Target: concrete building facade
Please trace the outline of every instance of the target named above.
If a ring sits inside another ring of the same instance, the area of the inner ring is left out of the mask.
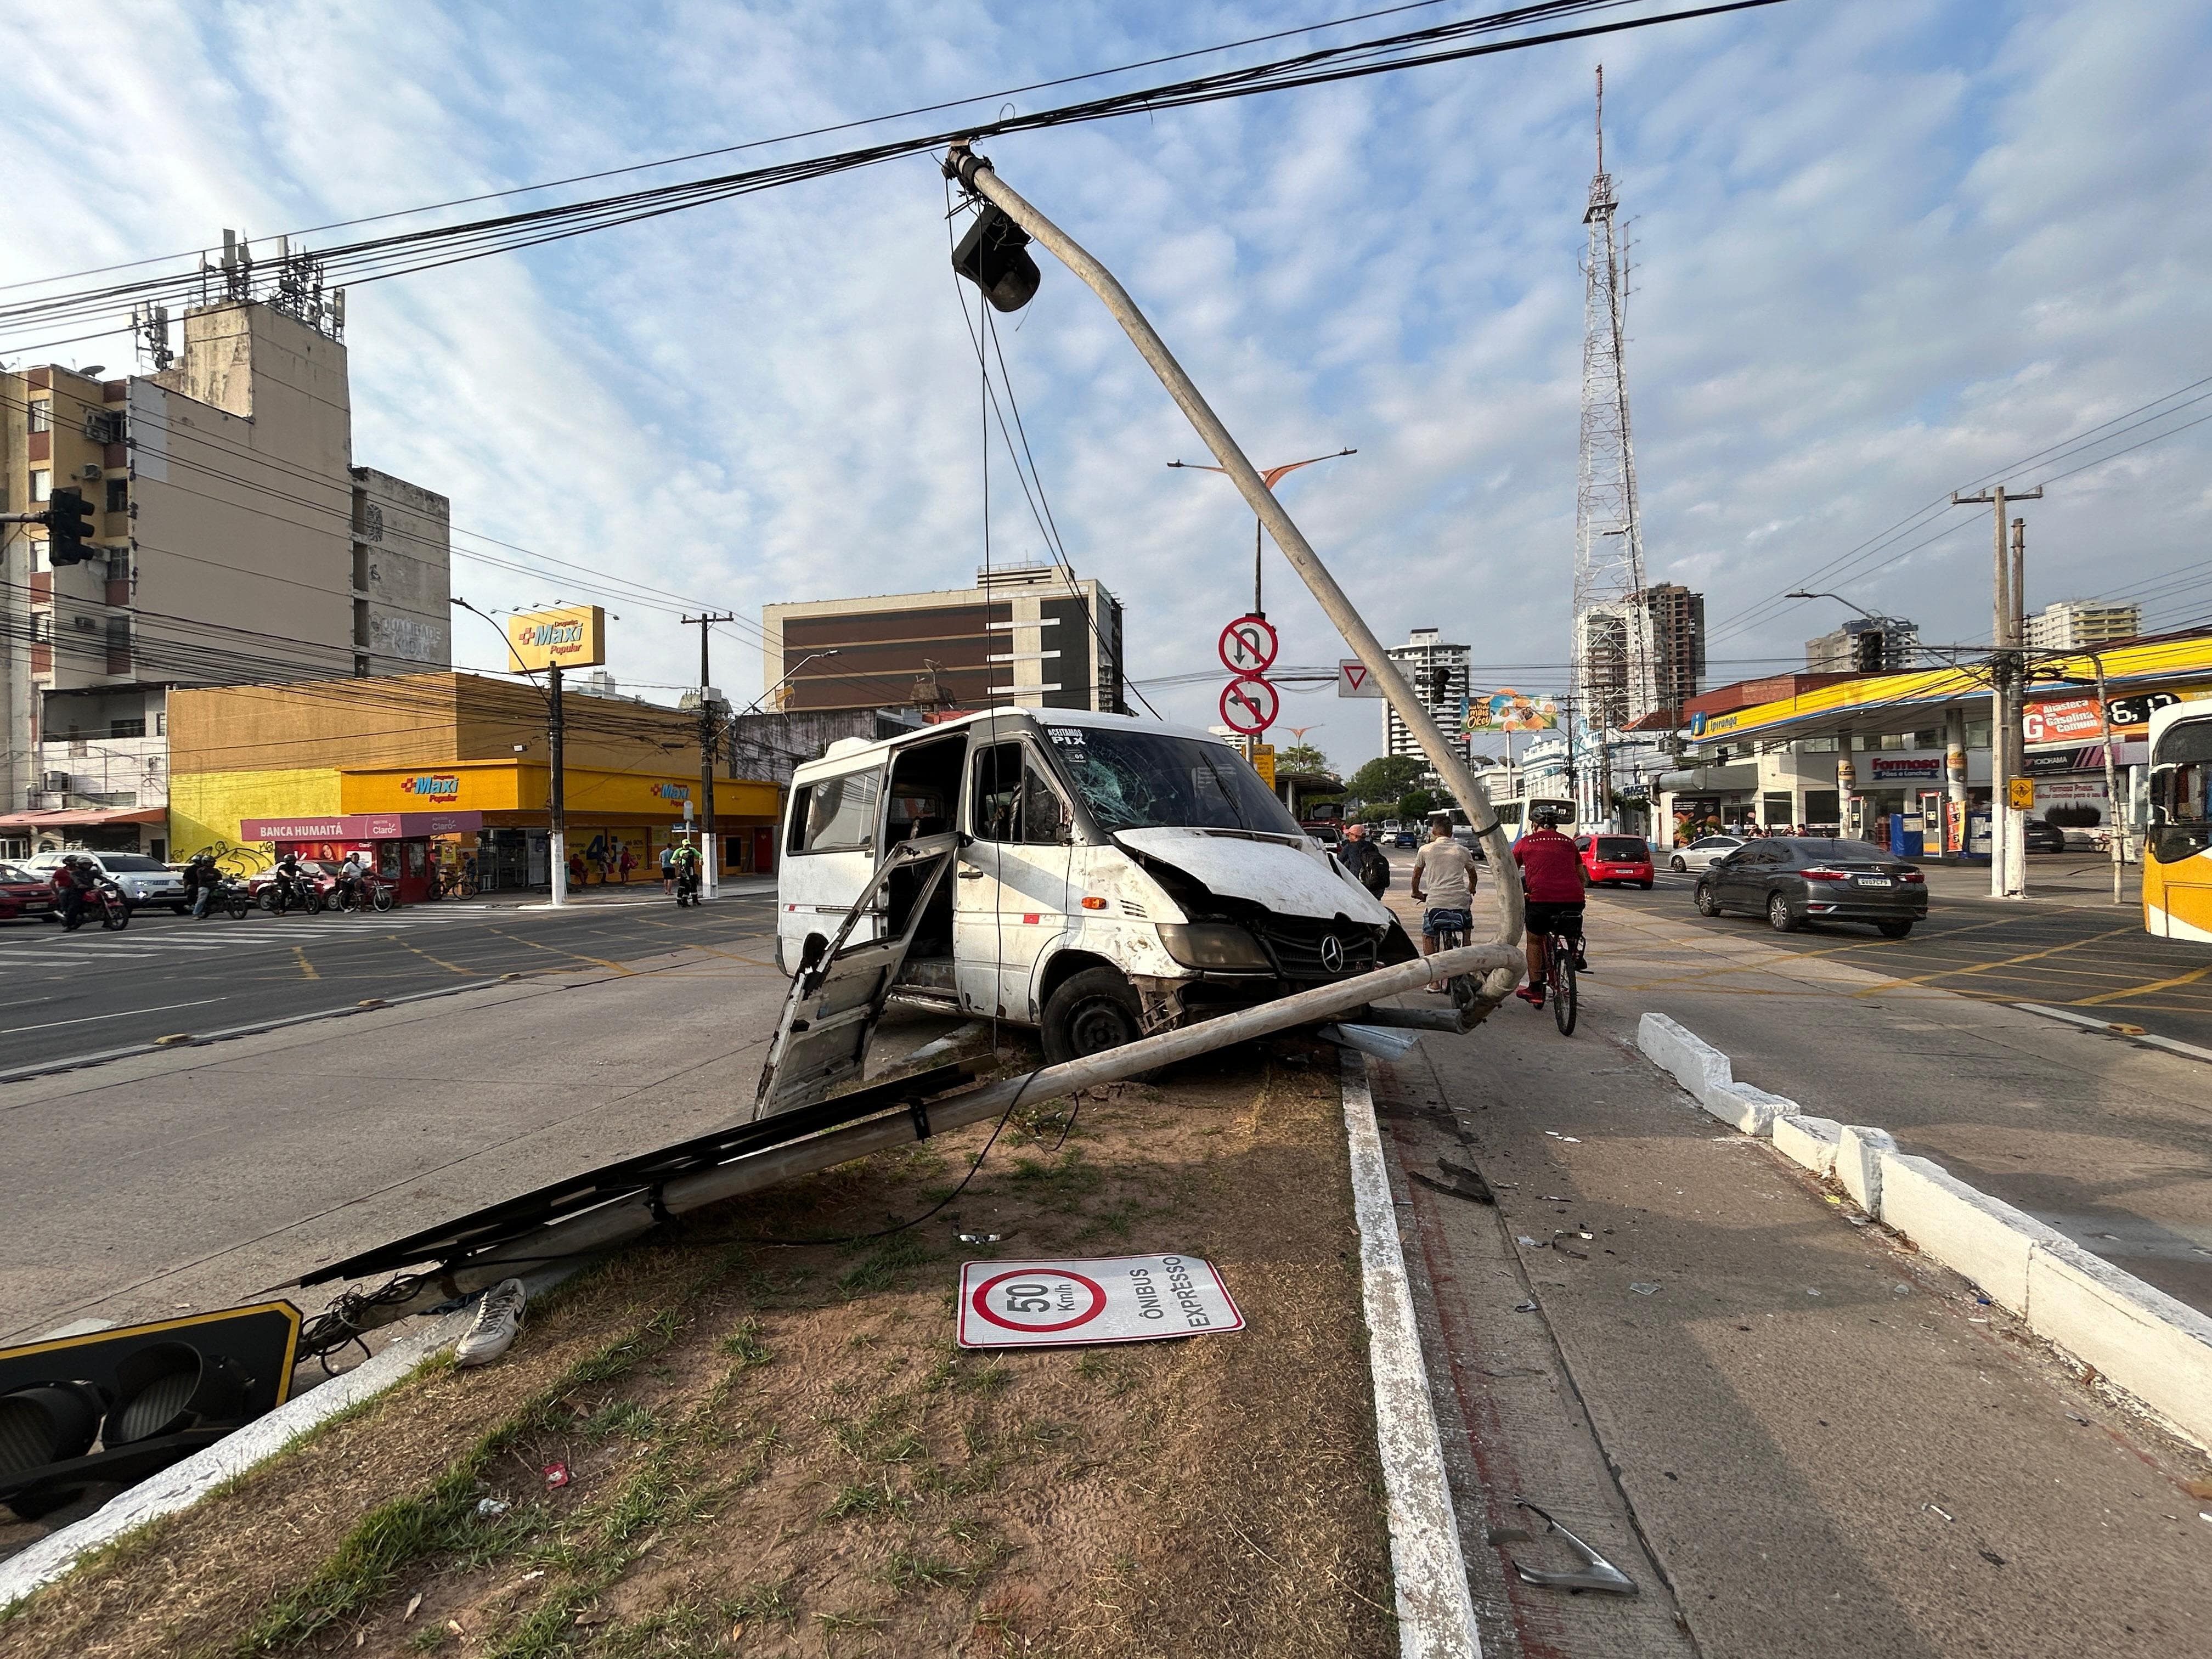
[[[1432,715],[1462,759],[1469,754],[1469,738],[1462,729],[1463,709],[1472,690],[1470,651],[1467,645],[1443,641],[1437,628],[1414,628],[1403,645],[1387,648],[1387,653],[1407,677],[1422,706]],[[1383,703],[1385,754],[1426,758],[1423,747],[1386,699]]]
[[[1679,584],[1665,583],[1645,587],[1638,596],[1650,618],[1659,709],[1676,714],[1699,694],[1706,667],[1705,597]]]
[[[1830,634],[1806,641],[1806,670],[1811,673],[1889,673],[1904,672],[1911,667],[1918,646],[1917,624],[1904,618],[1852,617]]]
[[[40,526],[9,537],[0,562],[9,616],[0,633],[0,726],[7,734],[0,847],[77,843],[166,850],[167,694],[178,686],[385,676],[450,667],[449,507],[442,495],[353,462],[347,351],[328,313],[311,321],[264,302],[198,307],[183,318],[183,350],[160,373],[100,380],[52,364],[0,376],[0,496],[12,511],[37,511],[56,487],[78,488],[94,507],[99,557],[56,569]]]
[[[764,680],[775,705],[789,713],[913,707],[932,711],[977,710],[996,707],[1071,708],[1127,714],[1122,608],[1120,600],[1096,579],[1079,578],[1066,565],[1038,564],[982,569],[973,588],[774,605],[763,608]]]
[[[2041,612],[2027,618],[2027,645],[2033,649],[2071,650],[2095,647],[2141,635],[2142,608],[2134,601],[2107,604],[2081,600],[2069,600],[2047,605]]]

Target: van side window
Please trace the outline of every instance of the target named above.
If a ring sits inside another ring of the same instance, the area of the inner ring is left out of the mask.
[[[1057,845],[1066,814],[1060,797],[1038,764],[1020,743],[1005,743],[981,750],[976,757],[972,833],[980,840],[1036,845]]]
[[[872,848],[883,775],[872,769],[822,779],[803,787],[793,811],[793,844],[787,849],[793,854]]]

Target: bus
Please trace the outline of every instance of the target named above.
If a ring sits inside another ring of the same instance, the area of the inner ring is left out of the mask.
[[[1556,814],[1558,830],[1571,839],[1579,834],[1576,804],[1571,798],[1543,793],[1536,793],[1493,799],[1492,805],[1510,842],[1516,842],[1527,831],[1532,816],[1537,808],[1548,808]],[[1454,806],[1448,810],[1455,838],[1472,848],[1475,840],[1464,811]]]
[[[2185,702],[2154,710],[2149,727],[2150,820],[2143,857],[2142,897],[2145,929],[2157,937],[2212,943],[2212,702]]]

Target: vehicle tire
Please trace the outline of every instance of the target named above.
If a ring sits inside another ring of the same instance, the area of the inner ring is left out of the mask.
[[[1575,1029],[1579,1010],[1573,952],[1558,949],[1559,941],[1555,939],[1547,952],[1547,988],[1557,1028],[1562,1036],[1571,1036]]]
[[[174,903],[168,906],[173,915],[181,917],[186,915],[189,910],[189,905],[181,903]]]
[[[1695,890],[1694,900],[1695,907],[1700,915],[1708,917],[1718,917],[1722,913],[1722,907],[1708,884],[1700,883]]]
[[[1685,859],[1679,854],[1673,856],[1670,861],[1670,868],[1676,872],[1686,872],[1687,866]]]
[[[1876,925],[1881,935],[1889,939],[1902,939],[1907,937],[1912,930],[1914,924],[1911,920],[1881,921]]]
[[[101,919],[103,929],[112,931],[121,931],[128,927],[131,918],[131,908],[126,904],[103,908]]]
[[[1771,896],[1766,908],[1767,919],[1771,927],[1777,932],[1787,933],[1796,931],[1800,925],[1799,921],[1790,912],[1786,897],[1778,891]]]
[[[228,902],[229,913],[234,919],[242,921],[247,917],[253,908],[252,901],[245,893],[241,892],[232,896]]]
[[[380,912],[389,912],[394,908],[395,899],[392,890],[380,885],[374,891],[373,902],[374,909]]]
[[[1117,970],[1101,966],[1076,973],[1055,989],[1044,1007],[1041,1036],[1047,1064],[1059,1064],[1134,1042],[1143,1035],[1142,1003],[1133,986]]]
[[[319,891],[311,889],[303,896],[301,907],[305,914],[312,916],[319,914],[325,908],[323,897]]]
[[[1642,890],[1649,891],[1652,890],[1654,884],[1652,880],[1648,879],[1641,881],[1638,884]]]

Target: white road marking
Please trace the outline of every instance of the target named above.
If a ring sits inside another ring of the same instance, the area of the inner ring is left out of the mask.
[[[0,1030],[0,1035],[9,1035],[145,1014],[209,1004],[228,999],[212,998],[141,1009],[136,1009],[21,1027]]]

